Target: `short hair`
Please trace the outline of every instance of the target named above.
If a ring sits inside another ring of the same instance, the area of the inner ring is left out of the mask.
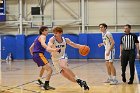
[[[39,34],[41,35],[44,30],[49,28],[46,26],[41,26],[39,30]]]
[[[126,26],[131,29],[131,25],[127,24],[123,26]]]
[[[99,23],[99,27],[101,25],[107,29],[107,25],[105,23],[101,23],[100,25]]]
[[[63,30],[62,27],[55,27],[53,30],[53,32],[57,32],[61,33],[62,32],[63,34]]]

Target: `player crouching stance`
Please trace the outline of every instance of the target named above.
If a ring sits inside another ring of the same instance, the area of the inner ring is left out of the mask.
[[[53,62],[54,68],[55,66],[56,71],[59,71],[64,77],[73,82],[77,83],[82,87],[84,87],[84,90],[89,90],[89,88],[87,84],[86,85],[86,81],[84,81],[78,78],[71,70],[68,66],[67,59],[68,59],[65,52],[66,48],[66,46],[67,44],[75,48],[80,48],[81,45],[79,44],[77,44],[71,41],[70,39],[62,37],[63,31],[64,30],[60,27],[55,27],[53,30],[54,36],[51,37],[48,43],[48,46],[54,48],[60,48],[60,51],[56,52],[51,52],[51,58]]]

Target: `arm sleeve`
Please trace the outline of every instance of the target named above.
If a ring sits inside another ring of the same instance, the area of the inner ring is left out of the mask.
[[[133,42],[138,43],[139,43],[138,38],[135,34],[135,41]]]

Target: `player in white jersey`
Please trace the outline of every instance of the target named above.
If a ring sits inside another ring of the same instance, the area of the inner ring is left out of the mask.
[[[103,46],[104,44],[105,48],[105,57],[107,70],[108,74],[108,78],[106,82],[105,80],[105,83],[110,83],[112,85],[119,83],[118,82],[116,78],[116,70],[113,64],[114,57],[115,55],[115,51],[114,44],[115,44],[112,34],[110,32],[106,31],[107,27],[108,26],[104,23],[100,24],[99,23],[99,28],[102,33],[102,35],[103,43],[98,44],[99,47]]]
[[[53,30],[54,36],[49,39],[48,46],[52,47],[53,48],[60,48],[60,51],[56,52],[51,52],[51,58],[53,62],[54,68],[55,66],[56,71],[60,72],[64,77],[73,82],[77,83],[82,87],[84,87],[84,90],[89,90],[89,88],[85,81],[82,80],[77,77],[68,66],[67,60],[68,58],[65,52],[66,48],[66,46],[67,44],[75,48],[79,48],[78,49],[83,45],[77,44],[73,42],[68,38],[66,38],[62,37],[63,31],[64,30],[60,27],[55,27]]]

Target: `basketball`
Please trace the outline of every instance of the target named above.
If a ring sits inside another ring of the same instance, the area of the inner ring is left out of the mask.
[[[84,45],[82,46],[80,46],[79,50],[79,54],[83,56],[89,55],[87,54],[90,52],[90,48],[88,46]]]

